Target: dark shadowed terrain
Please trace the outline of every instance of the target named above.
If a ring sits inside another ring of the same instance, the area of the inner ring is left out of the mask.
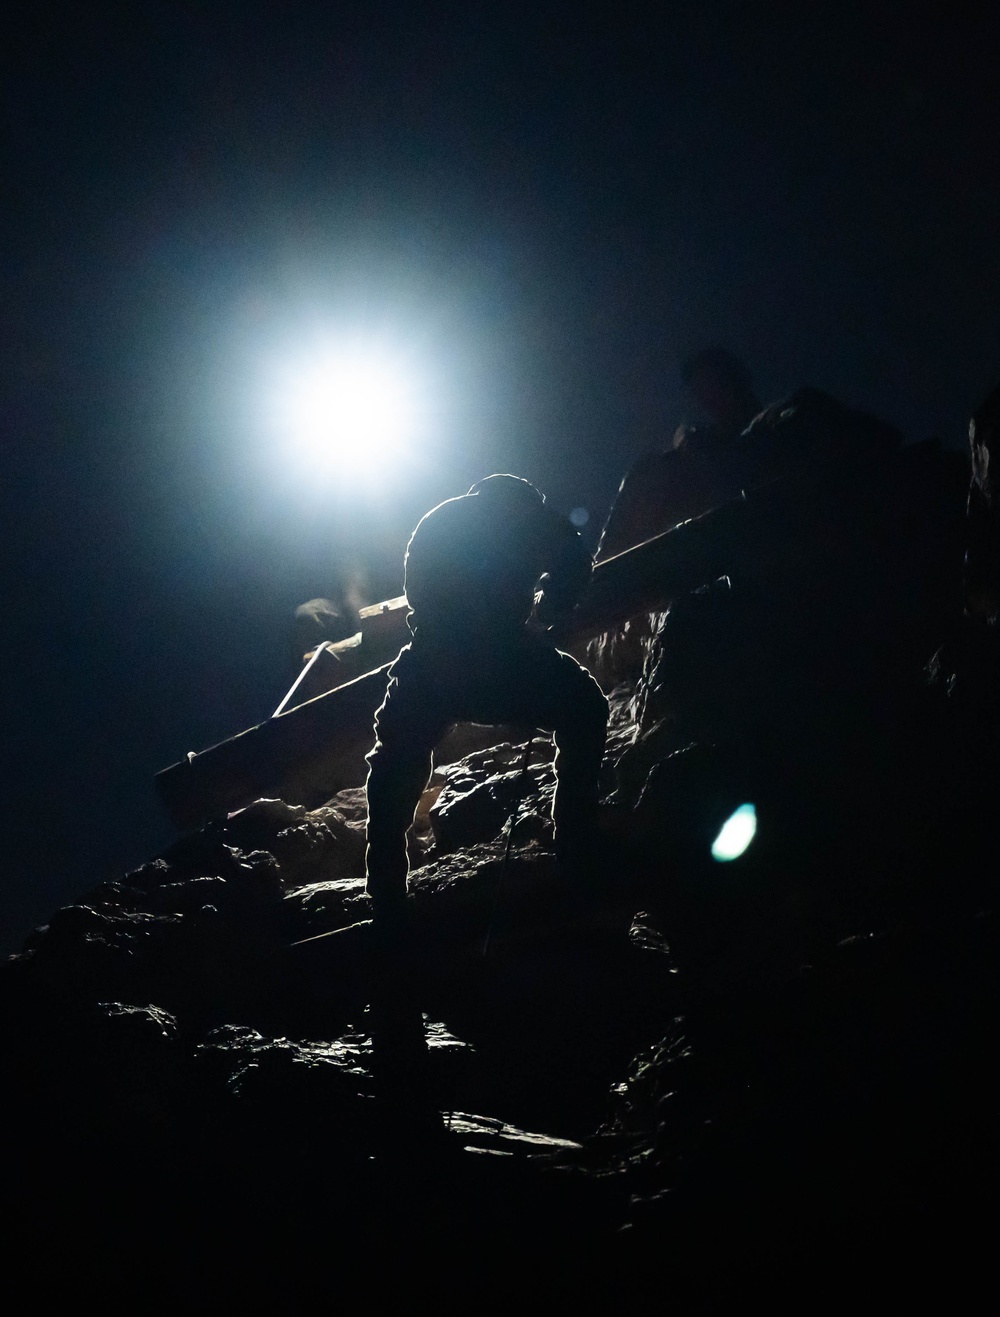
[[[550,847],[551,749],[540,740],[525,772],[521,746],[502,743],[436,769],[410,835],[414,921],[408,944],[379,952],[363,892],[364,790],[347,788],[317,810],[262,800],[174,843],[161,857],[58,910],[4,969],[0,993],[13,1086],[4,1188],[14,1210],[14,1257],[38,1269],[53,1255],[109,1298],[163,1289],[301,1306],[327,1300],[331,1284],[466,1303],[470,1288],[534,1298],[602,1283],[622,1298],[655,1282],[686,1303],[751,1283],[774,1294],[863,1285],[910,1300],[934,1287],[963,1304],[989,1272],[990,1191],[996,1172],[996,1103],[990,1075],[997,1016],[995,877],[996,653],[992,633],[966,619],[914,679],[873,682],[870,662],[799,704],[794,672],[774,671],[787,711],[745,755],[723,742],[679,745],[667,701],[675,611],[654,627],[641,673],[615,685],[604,779],[606,830],[598,864],[575,874],[557,866]],[[755,802],[759,832],[740,858],[720,864],[708,852],[720,823],[738,802]]]

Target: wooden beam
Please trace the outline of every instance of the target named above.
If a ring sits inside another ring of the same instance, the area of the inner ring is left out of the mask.
[[[193,753],[157,774],[154,782],[175,826],[182,831],[198,828],[211,818],[243,807],[260,797],[275,797],[314,808],[345,787],[359,785],[364,779],[364,756],[372,745],[373,714],[384,695],[388,663],[369,673],[199,753]]]

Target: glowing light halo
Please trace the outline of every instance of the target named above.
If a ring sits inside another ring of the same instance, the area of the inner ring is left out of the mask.
[[[385,475],[410,456],[421,429],[420,399],[413,373],[402,359],[374,344],[331,344],[295,366],[285,367],[276,390],[273,418],[288,455],[315,477],[346,476],[359,478]]]
[[[739,806],[724,823],[711,848],[712,857],[717,861],[726,862],[736,859],[744,853],[754,838],[757,828],[756,808],[752,803],[746,803]]]

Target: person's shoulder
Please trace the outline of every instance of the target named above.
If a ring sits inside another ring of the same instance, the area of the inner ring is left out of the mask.
[[[823,390],[806,385],[769,406],[756,416],[743,433],[742,439],[748,443],[770,437],[840,455],[889,454],[902,445],[902,435],[894,426],[878,417],[847,405]]]

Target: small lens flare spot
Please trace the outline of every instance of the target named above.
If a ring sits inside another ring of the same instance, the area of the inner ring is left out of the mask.
[[[586,507],[581,507],[573,508],[569,515],[569,519],[573,526],[577,528],[582,528],[589,520],[589,513]]]
[[[754,838],[757,828],[756,808],[752,803],[746,803],[739,806],[725,822],[711,847],[711,853],[714,860],[726,862],[736,859],[744,853]]]

